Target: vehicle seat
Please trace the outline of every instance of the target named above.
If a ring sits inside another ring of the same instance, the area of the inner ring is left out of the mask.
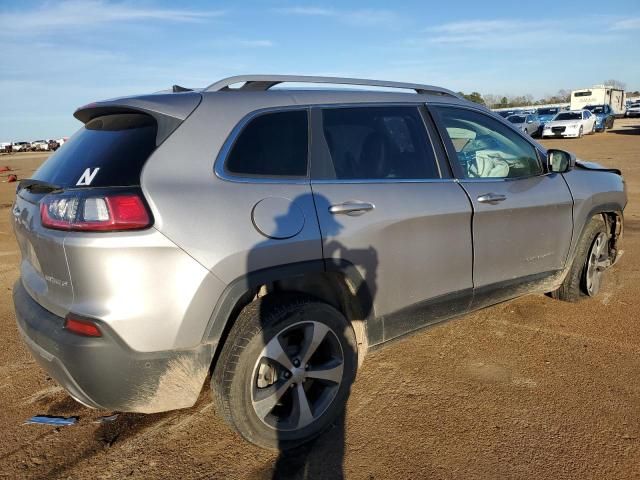
[[[367,135],[363,143],[358,164],[358,168],[359,172],[363,178],[387,178],[391,171],[392,163],[390,147],[388,140],[385,135],[377,131],[374,131]]]

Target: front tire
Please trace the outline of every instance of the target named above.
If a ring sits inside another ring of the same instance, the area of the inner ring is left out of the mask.
[[[582,138],[583,136],[583,126],[580,126],[578,137],[578,138]]]
[[[607,233],[605,224],[602,217],[593,217],[586,227],[579,242],[573,262],[561,286],[556,290],[550,293],[551,297],[560,300],[575,302],[585,296],[596,296],[600,289],[603,271],[610,265],[608,245],[609,237]]]
[[[211,383],[216,410],[247,440],[264,448],[285,450],[311,440],[328,428],[343,412],[357,368],[357,349],[354,331],[346,318],[332,306],[307,297],[269,295],[247,305],[240,314],[228,336],[214,370]]]

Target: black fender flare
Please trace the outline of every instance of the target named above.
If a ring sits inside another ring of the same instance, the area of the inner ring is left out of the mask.
[[[365,281],[356,267],[352,264],[344,260],[327,261],[320,259],[270,267],[246,274],[229,283],[219,298],[209,319],[203,335],[202,343],[214,344],[219,351],[219,345],[233,318],[238,312],[238,307],[246,297],[263,285],[275,282],[311,274],[321,274],[333,272],[343,274],[356,298],[366,312],[365,318],[367,342],[370,346],[381,341],[383,334],[381,320],[376,322],[373,307],[373,300]]]

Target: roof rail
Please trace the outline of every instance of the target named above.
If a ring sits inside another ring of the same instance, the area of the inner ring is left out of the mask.
[[[210,92],[231,90],[230,85],[244,82],[244,85],[237,89],[241,91],[265,91],[278,84],[287,82],[292,83],[332,84],[353,85],[395,88],[413,90],[419,94],[430,94],[452,96],[458,98],[460,96],[450,90],[440,87],[427,85],[388,81],[352,78],[313,76],[281,75],[243,75],[225,78],[210,85],[203,92]]]

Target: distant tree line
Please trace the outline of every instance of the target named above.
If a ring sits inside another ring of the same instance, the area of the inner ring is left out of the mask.
[[[569,103],[571,91],[567,89],[560,89],[555,95],[548,95],[542,98],[536,99],[530,94],[518,96],[486,94],[483,95],[475,91],[469,94],[457,92],[466,99],[473,102],[484,105],[490,108],[510,108],[534,105],[538,105],[562,103]],[[623,89],[626,87],[626,83],[614,79],[610,79],[602,83],[605,85]],[[640,95],[640,92],[636,91],[632,92],[628,90],[627,95],[632,96]]]

